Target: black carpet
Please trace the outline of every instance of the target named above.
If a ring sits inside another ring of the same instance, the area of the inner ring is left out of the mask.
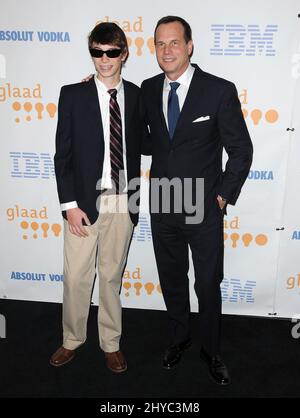
[[[150,398],[273,397],[300,397],[300,340],[292,338],[291,331],[293,324],[288,320],[223,315],[222,354],[231,374],[232,384],[227,387],[219,387],[210,380],[206,367],[199,358],[200,343],[197,331],[197,315],[192,314],[193,338],[193,345],[184,355],[181,362],[175,370],[167,371],[162,368],[162,354],[168,342],[167,333],[167,320],[165,312],[133,309],[123,309],[123,327],[122,348],[128,363],[128,371],[121,375],[116,375],[106,369],[103,352],[99,349],[96,321],[97,308],[93,306],[90,313],[87,342],[77,350],[75,360],[59,369],[49,365],[49,357],[61,344],[61,304],[14,301],[1,299],[0,304],[0,313],[6,317],[6,339],[0,339],[0,360],[1,364],[0,397],[5,398],[19,397],[50,398],[76,397],[83,398]]]

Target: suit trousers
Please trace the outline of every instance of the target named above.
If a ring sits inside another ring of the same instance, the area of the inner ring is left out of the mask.
[[[183,215],[175,214],[163,214],[158,221],[152,216],[152,229],[154,250],[156,259],[161,287],[168,314],[171,344],[179,344],[191,337],[190,320],[190,302],[188,273],[189,269],[189,247],[192,255],[195,277],[194,289],[198,300],[199,308],[198,323],[201,341],[204,348],[212,355],[218,354],[219,350],[221,307],[221,297],[220,284],[223,278],[223,257],[224,249],[223,226],[223,213],[216,202],[205,217],[202,223],[198,225],[189,225],[185,224]]]
[[[134,226],[130,218],[128,211],[127,195],[108,195],[102,194],[100,198],[100,212],[97,220],[93,225],[84,227],[89,235],[85,238],[76,236],[69,231],[68,222],[64,220],[64,281],[63,304],[63,346],[68,349],[74,350],[86,341],[87,322],[91,298],[96,272],[96,266],[98,266],[99,286],[98,327],[100,346],[104,352],[114,352],[119,350],[119,345],[122,329],[122,319],[120,295],[123,273]]]

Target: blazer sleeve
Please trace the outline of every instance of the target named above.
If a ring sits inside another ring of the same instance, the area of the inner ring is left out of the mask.
[[[71,100],[68,90],[63,86],[60,93],[58,108],[58,120],[56,134],[56,152],[54,158],[54,163],[58,194],[60,203],[76,201],[74,182],[74,176],[72,152],[72,138],[71,115]]]
[[[242,111],[236,88],[234,84],[230,83],[226,88],[223,94],[220,106],[218,112],[218,123],[219,131],[222,143],[228,155],[228,158],[220,187],[218,192],[222,197],[227,199],[227,203],[234,205],[236,202],[242,187],[248,175],[252,163],[253,149],[252,142],[249,135]]]
[[[146,97],[147,97],[146,93],[145,82],[143,82],[141,86],[140,107],[140,116],[142,123],[142,134],[141,153],[144,155],[152,155],[152,149],[151,134],[149,128],[146,101],[147,101]]]

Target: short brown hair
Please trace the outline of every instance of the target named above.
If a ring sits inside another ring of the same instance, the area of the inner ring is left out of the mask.
[[[162,18],[157,22],[154,33],[154,39],[155,41],[156,32],[159,25],[164,24],[176,22],[180,22],[184,29],[184,37],[187,44],[191,39],[192,41],[192,31],[190,26],[187,21],[186,21],[182,18],[178,16],[173,16],[169,15]]]
[[[88,38],[88,44],[89,48],[92,48],[93,43],[106,45],[108,44],[119,47],[123,52],[129,52],[128,47],[126,36],[123,30],[116,24],[112,22],[102,22],[97,24],[91,32]]]

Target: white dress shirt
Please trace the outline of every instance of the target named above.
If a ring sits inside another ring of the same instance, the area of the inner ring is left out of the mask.
[[[95,75],[94,78],[97,89],[102,121],[104,140],[104,154],[103,169],[101,183],[101,189],[112,189],[110,154],[110,111],[109,107],[110,95],[106,86]],[[124,165],[125,179],[127,184],[127,174],[126,154],[125,131],[125,108],[124,87],[122,78],[116,87],[114,87],[117,91],[117,101],[119,105],[121,114],[122,124],[123,157]],[[76,201],[61,203],[61,210],[63,211],[74,208],[77,208],[78,206]],[[127,185],[124,191],[127,192]],[[100,132],[99,134],[99,142],[100,140]]]
[[[180,111],[181,111],[185,101],[188,91],[195,69],[190,63],[185,72],[175,81],[181,84],[176,91],[178,98]],[[166,75],[163,88],[163,111],[167,127],[168,127],[168,96],[171,89],[169,83],[175,80],[170,80]]]

